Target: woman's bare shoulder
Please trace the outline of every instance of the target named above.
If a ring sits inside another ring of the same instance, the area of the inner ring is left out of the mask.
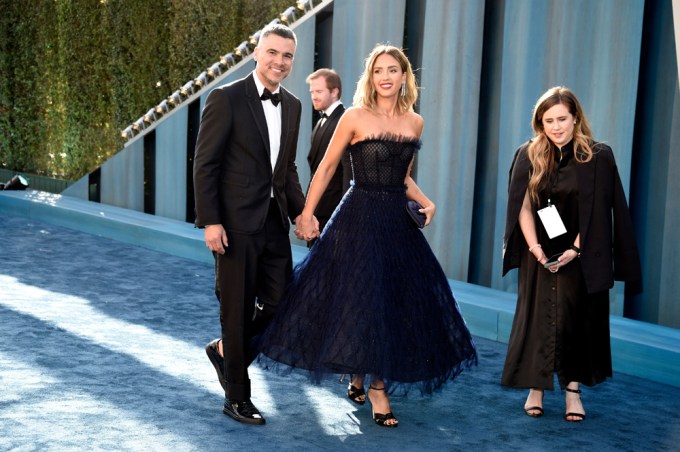
[[[344,116],[345,115],[353,116],[361,114],[364,110],[362,107],[352,106],[345,108]]]
[[[420,123],[424,123],[424,120],[422,116],[417,113],[413,111],[409,111],[411,112],[407,112],[407,118],[412,121],[414,121]]]
[[[407,112],[406,118],[409,123],[417,136],[421,136],[424,125],[424,118],[417,113],[413,112]]]

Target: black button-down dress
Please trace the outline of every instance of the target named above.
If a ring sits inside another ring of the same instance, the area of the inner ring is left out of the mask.
[[[588,295],[579,258],[575,259],[556,273],[552,273],[543,267],[528,250],[523,249],[518,277],[518,300],[502,378],[502,385],[517,388],[553,389],[555,373],[562,389],[572,380],[590,386],[600,383],[612,375],[609,327],[609,291],[603,291]],[[540,206],[532,205],[538,238],[546,257],[563,252],[573,244],[578,233],[579,220],[578,207],[579,191],[576,165],[581,165],[574,158],[573,141],[560,149],[554,147],[556,166],[554,174],[540,193]],[[550,239],[536,211],[547,206],[549,202],[555,205],[567,230],[565,234]]]

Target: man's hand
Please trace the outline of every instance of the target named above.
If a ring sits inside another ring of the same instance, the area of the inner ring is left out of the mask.
[[[225,254],[225,248],[228,247],[228,241],[226,232],[221,224],[216,224],[214,225],[207,225],[204,230],[204,233],[206,245],[211,251],[221,254]]]
[[[294,222],[295,226],[294,232],[296,236],[299,240],[304,240],[304,239],[301,232],[299,228],[300,223],[301,215],[299,215],[295,218]]]

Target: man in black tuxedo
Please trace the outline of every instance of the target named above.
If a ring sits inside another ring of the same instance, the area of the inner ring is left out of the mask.
[[[301,101],[279,85],[290,74],[296,48],[296,35],[284,25],[271,25],[262,30],[258,45],[254,51],[256,70],[245,78],[215,89],[208,96],[203,111],[197,140],[194,164],[194,185],[197,227],[204,228],[205,243],[215,257],[215,292],[219,300],[222,337],[206,345],[206,352],[217,372],[219,381],[225,390],[224,413],[238,421],[249,424],[264,424],[265,420],[251,401],[251,391],[248,369],[256,354],[251,347],[251,339],[263,331],[276,310],[277,305],[292,271],[292,256],[288,233],[290,226],[288,219],[295,219],[302,211],[305,200],[299,181],[295,160],[301,110]]]
[[[314,108],[321,115],[312,132],[311,147],[307,158],[310,166],[312,178],[324,156],[327,148],[340,118],[344,114],[345,109],[340,99],[341,95],[341,79],[333,69],[322,68],[309,75],[306,80],[310,87],[310,93]],[[349,187],[352,174],[349,154],[345,153],[342,160],[315,210],[315,215],[319,222],[320,230],[324,228],[342,197]],[[314,241],[309,241],[308,246],[312,245]]]

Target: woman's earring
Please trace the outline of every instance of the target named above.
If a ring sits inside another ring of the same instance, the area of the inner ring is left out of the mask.
[[[402,97],[405,96],[405,81],[402,81],[401,91],[401,95]]]

